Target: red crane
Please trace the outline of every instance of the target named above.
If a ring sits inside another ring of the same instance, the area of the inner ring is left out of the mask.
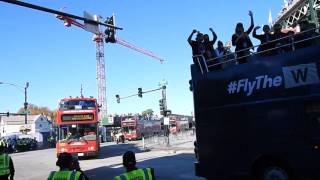
[[[115,29],[113,28],[108,27],[106,31],[107,35],[101,32],[97,24],[98,32],[97,30],[94,34],[93,42],[94,40],[96,43],[96,50],[97,72],[98,94],[98,102],[100,106],[99,119],[101,121],[105,119],[107,119],[107,114],[106,91],[105,69],[104,50],[104,38],[110,38],[111,34],[112,35],[112,39],[107,41],[108,42],[116,43],[146,55],[152,58],[160,61],[161,64],[165,60],[161,58],[156,55],[152,52],[148,50],[135,46],[135,45],[128,42],[119,38],[115,38]],[[64,21],[64,26],[69,27],[72,25],[76,26],[85,30],[87,30],[86,24],[83,24],[74,19],[67,16],[57,15],[56,16],[57,18],[63,21]],[[114,15],[110,18],[108,18],[109,21],[112,20],[112,24],[114,27],[114,22],[115,20]]]

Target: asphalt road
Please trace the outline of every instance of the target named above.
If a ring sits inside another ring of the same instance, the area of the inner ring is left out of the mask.
[[[154,167],[156,179],[170,180],[171,179],[187,179],[193,180],[202,179],[194,176],[194,172],[193,163],[195,160],[192,147],[192,140],[182,141],[181,140],[175,145],[173,140],[171,147],[167,148],[162,146],[157,146],[153,145],[150,149],[144,150],[141,145],[141,142],[126,142],[125,144],[105,143],[102,144],[100,154],[97,159],[84,159],[80,160],[80,166],[90,179],[97,180],[108,179],[112,180],[117,175],[125,171],[122,165],[122,154],[128,150],[134,151],[136,154],[137,163],[138,167]],[[42,180],[46,179],[50,171],[58,169],[55,165],[56,160],[55,149],[47,149],[13,154],[11,154],[16,169],[15,178],[17,180]]]

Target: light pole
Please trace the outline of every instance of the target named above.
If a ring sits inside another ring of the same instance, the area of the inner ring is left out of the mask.
[[[26,83],[25,87],[23,87],[19,85],[14,84],[12,83],[0,82],[0,84],[5,84],[13,86],[19,89],[20,90],[24,89],[24,109],[25,113],[24,111],[25,117],[25,124],[27,124],[27,110],[28,106],[27,97],[27,89],[29,86],[29,82],[26,82]]]

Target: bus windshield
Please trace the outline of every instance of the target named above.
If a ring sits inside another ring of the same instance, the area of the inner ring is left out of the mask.
[[[126,126],[128,127],[123,127],[124,134],[125,133],[135,133],[135,127],[133,126]]]
[[[79,109],[95,109],[96,107],[96,102],[93,100],[69,100],[67,101],[61,101],[59,107],[60,110]]]
[[[97,138],[97,128],[96,124],[74,124],[70,125],[63,125],[59,126],[59,137],[58,135],[59,140],[66,141],[92,140],[96,140]]]

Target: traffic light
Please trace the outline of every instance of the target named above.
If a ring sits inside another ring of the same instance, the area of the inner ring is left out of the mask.
[[[120,103],[120,96],[118,95],[116,95],[117,101],[117,103]]]
[[[138,88],[138,95],[141,99],[142,97],[142,93],[143,95],[142,88]]]
[[[160,99],[159,102],[160,111],[164,111],[165,110],[164,105],[164,99]]]
[[[26,101],[24,104],[24,110],[26,111],[28,108],[28,103]]]
[[[191,80],[189,80],[189,90],[192,91],[193,91],[193,81]]]
[[[105,42],[107,43],[111,42],[109,43],[114,43],[116,42],[115,33],[116,33],[115,28],[109,27],[107,27],[105,31],[106,39],[105,37]],[[105,22],[106,23],[109,25],[115,26],[115,20],[114,16],[111,16],[110,18],[109,16]]]

